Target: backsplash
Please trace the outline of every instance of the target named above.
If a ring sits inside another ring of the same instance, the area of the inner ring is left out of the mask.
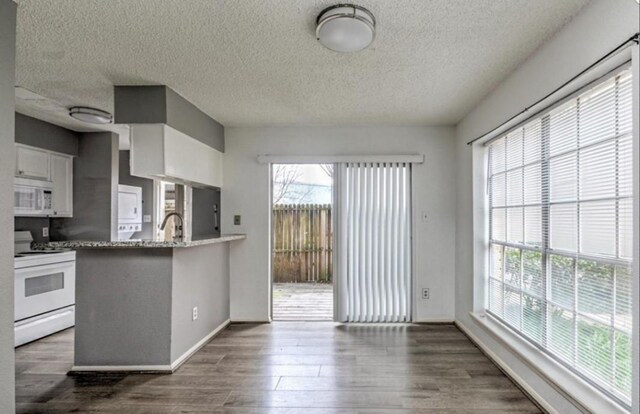
[[[14,219],[15,231],[30,231],[35,242],[50,242],[50,236],[43,236],[43,228],[47,228],[50,233],[50,219],[45,217],[16,217]]]

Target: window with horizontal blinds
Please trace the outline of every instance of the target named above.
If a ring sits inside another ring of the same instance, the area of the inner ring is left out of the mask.
[[[490,239],[489,246],[488,312],[585,379],[625,405],[630,406],[632,375],[632,325],[631,268],[633,252],[632,169],[632,81],[630,69],[621,71],[573,98],[488,144],[489,164],[488,174]]]

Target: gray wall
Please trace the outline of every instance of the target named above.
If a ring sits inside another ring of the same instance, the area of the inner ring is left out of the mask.
[[[154,185],[153,180],[130,175],[130,151],[126,150],[127,151],[119,151],[119,184],[141,187],[142,189],[142,198],[143,202],[142,207],[142,215],[153,215],[153,193]],[[142,231],[133,234],[132,238],[139,238],[145,240],[152,240],[154,235],[153,223],[146,223],[142,222]]]
[[[224,127],[214,119],[210,117],[177,93],[164,85],[151,85],[147,86],[114,86],[114,119],[117,124],[143,124],[164,123],[223,153],[225,149],[224,132]]]
[[[76,305],[75,364],[79,366],[114,365],[169,365],[227,320],[229,319],[229,242],[184,248],[81,249],[77,251],[76,272]],[[192,322],[192,310],[195,305],[199,307],[199,318]]]
[[[221,194],[220,189],[208,188],[194,188],[192,190],[192,240],[199,240],[220,235],[221,203]],[[214,204],[218,205],[217,220],[217,227],[216,220],[214,209]]]
[[[118,135],[110,132],[82,133],[79,142],[78,157],[74,159],[74,218],[59,218],[51,220],[51,240],[100,240],[105,241],[117,239],[117,193],[119,158],[118,149]]]
[[[0,232],[0,299],[0,413],[13,413],[15,404],[14,365],[14,283],[13,260],[13,197],[8,195],[12,194],[13,190],[14,165],[15,161],[14,138],[14,117],[15,105],[14,98],[15,72],[16,4],[10,0],[0,0],[0,195]]]
[[[78,144],[80,133],[75,132],[25,115],[15,113],[15,141],[19,143],[62,153],[78,156]]]
[[[76,306],[75,365],[169,365],[171,327],[169,323],[171,316],[171,249],[94,249],[77,251],[76,272]]]
[[[171,361],[173,362],[229,318],[229,243],[221,243],[187,248],[174,249],[173,274],[171,353]],[[199,315],[197,321],[192,321],[192,309],[197,306]]]

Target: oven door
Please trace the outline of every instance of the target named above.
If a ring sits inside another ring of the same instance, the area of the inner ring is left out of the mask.
[[[75,261],[69,261],[60,263],[41,265],[15,269],[15,322],[24,319],[75,304]]]

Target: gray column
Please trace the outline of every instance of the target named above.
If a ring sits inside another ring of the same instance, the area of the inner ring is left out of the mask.
[[[118,135],[111,132],[93,132],[82,134],[79,140],[78,157],[74,159],[73,183],[74,191],[74,218],[54,219],[51,223],[51,240],[83,240],[106,241],[117,240],[117,209],[119,160],[118,141]]]
[[[14,292],[13,235],[14,226],[13,219],[13,184],[15,157],[14,141],[15,85],[16,6],[12,0],[0,0],[0,185],[0,235],[0,303],[0,413],[10,413],[15,411],[14,348]]]

